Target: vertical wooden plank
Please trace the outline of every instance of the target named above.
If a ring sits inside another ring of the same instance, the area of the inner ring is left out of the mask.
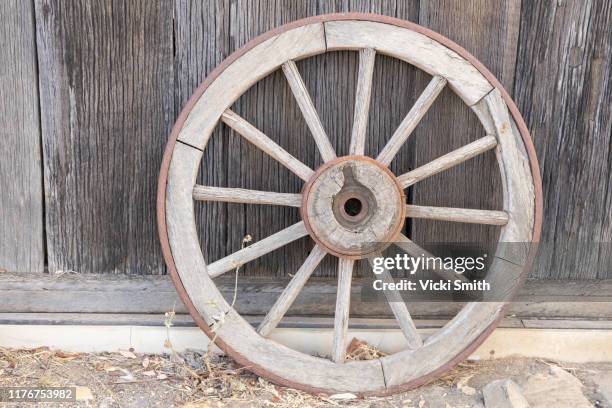
[[[164,272],[155,225],[155,204],[156,182],[163,149],[173,118],[172,2],[168,1],[134,1],[108,0],[97,2],[65,2],[57,0],[35,0],[40,74],[41,114],[45,185],[47,242],[50,271],[71,270],[82,272],[98,272],[156,274]]]
[[[0,1],[0,197],[0,269],[18,272],[42,272],[44,267],[43,224],[42,159],[40,145],[40,131],[36,50],[34,23],[34,11],[31,2],[18,0]]]
[[[539,278],[576,279],[608,278],[612,277],[612,171],[612,16],[612,2],[608,0],[547,2],[538,0],[523,8],[516,80],[514,90],[518,106],[524,116],[536,146],[543,178],[544,210],[542,241],[533,276]]]
[[[229,27],[230,19],[230,0],[221,1],[177,0],[175,4],[175,106],[177,114],[204,78],[233,51],[230,47]],[[243,232],[243,219],[238,212],[242,209],[242,205],[209,202],[205,203],[199,202],[194,205],[202,249],[206,260],[210,262],[220,258],[240,248]],[[199,184],[217,186],[228,186],[227,177],[228,138],[229,130],[217,127],[209,142],[202,159],[203,163],[198,180]],[[238,241],[233,242],[233,251],[227,251],[229,236],[239,237]]]
[[[448,37],[462,46],[474,55],[497,76],[507,88],[512,84],[516,57],[517,35],[519,20],[520,0],[503,0],[494,8],[488,0],[474,0],[459,2],[448,0],[421,0],[419,23]],[[493,152],[488,152],[472,160],[417,184],[413,188],[413,202],[417,204],[482,209],[502,209],[501,181],[498,167]],[[449,89],[445,89],[440,95],[415,131],[412,137],[415,144],[415,160],[417,165],[422,165],[444,154],[485,136],[484,130],[474,114]],[[497,240],[499,227],[461,224],[426,220],[413,220],[413,237],[417,243],[472,242],[493,242]],[[424,83],[431,78],[421,72],[418,79]]]

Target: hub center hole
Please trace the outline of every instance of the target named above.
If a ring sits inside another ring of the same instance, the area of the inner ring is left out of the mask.
[[[348,215],[353,217],[358,215],[362,210],[362,203],[359,199],[355,198],[349,198],[344,204],[344,210]]]

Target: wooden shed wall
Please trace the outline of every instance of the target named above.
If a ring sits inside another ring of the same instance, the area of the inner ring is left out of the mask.
[[[286,22],[317,14],[353,11],[378,13],[413,21],[446,35],[480,59],[513,95],[530,128],[540,160],[544,187],[543,249],[531,277],[559,279],[612,278],[612,68],[612,0],[575,1],[465,0],[248,1],[244,0],[88,1],[34,0],[34,4],[13,0],[0,3],[0,128],[3,136],[0,160],[0,268],[20,272],[71,270],[84,273],[163,274],[165,269],[157,239],[155,221],[155,188],[163,147],[176,116],[195,88],[217,64],[253,37]],[[221,125],[207,148],[200,181],[204,184],[298,192],[301,186],[298,179]],[[351,125],[357,64],[355,52],[334,52],[297,63],[335,148],[346,154]],[[320,163],[313,141],[281,73],[275,72],[244,95],[233,108],[308,165]],[[298,220],[296,209],[203,203],[197,212],[206,256],[213,260],[237,249],[245,233],[260,239]],[[391,166],[395,170],[406,170],[482,136],[476,117],[446,89]],[[428,81],[427,75],[389,57],[377,58],[366,153],[380,150]],[[500,186],[492,155],[486,155],[418,185],[408,193],[412,203],[494,209],[500,202]],[[407,227],[416,240],[453,241],[494,236],[493,228],[434,222],[412,222]],[[248,266],[249,275],[284,276],[295,271],[311,245],[305,238]],[[322,276],[333,274],[333,264],[328,261],[317,273]]]

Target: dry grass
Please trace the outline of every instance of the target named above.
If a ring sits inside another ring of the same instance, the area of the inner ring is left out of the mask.
[[[356,338],[353,338],[347,348],[347,360],[371,360],[380,358],[385,356],[386,354],[374,346],[370,345],[367,343]]]
[[[78,406],[107,407],[179,407],[188,408],[239,407],[327,407],[331,406],[425,408],[435,406],[470,407],[481,401],[480,389],[490,381],[502,378],[512,378],[518,381],[536,372],[547,372],[550,364],[561,364],[533,359],[503,359],[461,363],[454,369],[433,383],[409,392],[385,398],[373,398],[359,399],[350,395],[312,395],[296,390],[275,385],[251,373],[245,368],[235,366],[229,358],[215,354],[207,354],[206,350],[170,351],[167,355],[142,354],[127,350],[114,353],[71,353],[43,348],[15,350],[0,348],[0,386],[81,386],[89,389],[94,399],[79,402]],[[350,359],[372,359],[384,355],[378,349],[354,338],[348,351]],[[612,364],[586,365],[578,364],[571,367],[588,384],[588,376],[601,370],[612,370]]]
[[[0,348],[0,386],[85,386],[91,389],[97,400],[107,401],[105,406],[127,407],[144,398],[150,399],[145,406],[189,406],[193,407],[224,406],[257,401],[256,406],[272,405],[276,407],[321,406],[338,405],[334,401],[322,396],[315,396],[296,390],[280,387],[250,373],[244,368],[236,367],[231,360],[223,356],[209,354],[205,351],[191,350],[181,353],[174,351],[167,355],[156,355],[138,354],[128,350],[115,353],[69,353],[42,348],[15,350]]]

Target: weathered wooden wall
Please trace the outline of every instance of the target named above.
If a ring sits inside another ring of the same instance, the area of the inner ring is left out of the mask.
[[[171,2],[129,1],[81,1],[41,0],[35,2],[38,51],[44,169],[47,243],[49,271],[70,270],[81,272],[160,273],[164,271],[155,228],[155,182],[165,142],[174,117],[173,92],[173,11]]]
[[[32,4],[26,1],[16,0],[0,1],[0,269],[23,272],[39,272],[43,270],[44,264],[42,161],[40,144],[41,136],[40,132],[35,33]]]
[[[48,270],[154,274],[165,273],[157,241],[154,212],[156,180],[163,147],[174,119],[195,88],[217,64],[253,37],[286,22],[317,14],[354,11],[379,13],[417,22],[453,39],[481,60],[513,94],[530,127],[540,159],[545,193],[544,248],[532,276],[540,278],[612,278],[611,244],[592,247],[593,241],[612,242],[612,80],[612,4],[611,0],[577,1],[465,0],[248,1],[244,0],[86,1],[36,0],[33,8],[27,1],[0,4],[4,35],[1,41],[0,124],[7,134],[0,161],[0,218],[0,268],[15,270],[43,270],[43,216],[44,212]],[[300,180],[221,125],[206,148],[201,184],[299,192]],[[346,154],[351,127],[357,68],[356,53],[334,52],[297,63],[334,147]],[[276,72],[245,94],[233,108],[308,165],[315,166],[321,160],[282,73]],[[242,237],[248,233],[258,240],[298,220],[296,209],[246,205],[198,204],[197,217],[207,258],[215,259],[238,249]],[[483,135],[475,117],[449,90],[444,91],[391,166],[394,171],[405,171]],[[378,152],[428,82],[428,75],[388,57],[377,57],[366,153]],[[486,155],[420,184],[409,191],[411,202],[493,209],[500,206],[500,182],[492,155]],[[419,221],[407,225],[415,240],[442,241],[489,239],[496,233],[494,228]],[[295,271],[311,244],[305,238],[248,266],[247,275],[285,276]],[[325,277],[334,273],[334,264],[327,260],[316,274]],[[7,99],[24,105],[22,110],[7,104]],[[42,127],[38,127],[38,97]],[[30,46],[16,47],[18,40]]]
[[[581,0],[552,3],[536,2],[521,12],[521,28],[514,93],[518,106],[526,120],[536,147],[543,179],[544,200],[543,247],[532,275],[539,278],[592,279],[612,276],[612,0],[581,1]]]

